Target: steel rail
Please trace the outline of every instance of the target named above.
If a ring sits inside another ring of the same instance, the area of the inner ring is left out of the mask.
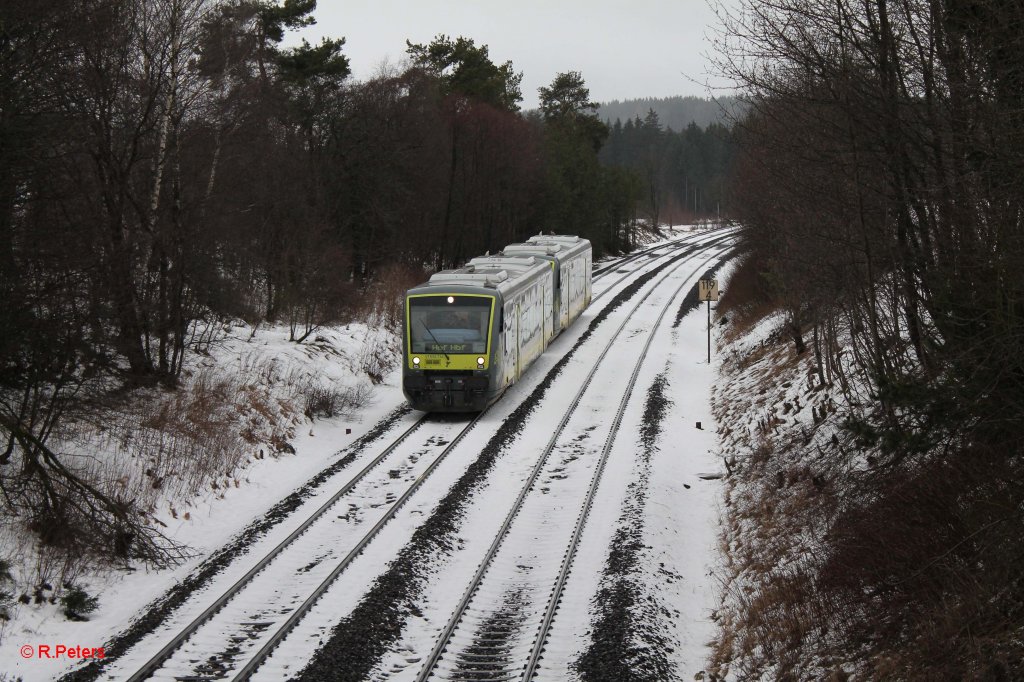
[[[715,235],[714,238],[703,241],[685,244],[687,246],[700,246],[706,248],[711,248],[734,236],[734,231],[724,235]],[[636,274],[637,274],[637,269],[626,273],[616,280],[607,288],[592,298],[592,302],[597,300],[617,286],[624,280]],[[665,248],[663,244],[660,248]]]
[[[139,682],[151,676],[187,639],[236,595],[258,574],[332,507],[373,469],[391,453],[427,420],[428,415],[424,415],[397,437],[391,444],[337,491],[292,532],[272,549],[255,565],[232,585],[214,602],[196,617],[156,654],[152,657],[129,678],[127,682]]]
[[[727,232],[732,233],[738,229],[733,225],[723,225],[708,230],[698,235],[693,234],[660,244],[647,247],[630,253],[619,259],[594,267],[593,276],[596,279],[607,274],[611,271],[627,264],[634,262],[642,257],[660,249],[676,246],[687,243],[698,244],[713,241],[709,239],[705,242],[699,241],[693,237],[701,238],[706,236],[719,237],[721,232]]]
[[[634,314],[653,293],[664,280],[688,265],[685,262],[665,272],[636,304],[617,329],[602,351],[559,423],[509,512],[460,600],[446,626],[420,671],[416,681],[423,682],[430,678],[441,659],[454,633],[509,531],[514,520],[521,510],[527,496],[531,491],[557,441],[579,404],[606,356]],[[684,281],[673,295],[669,298],[658,319],[658,325],[686,282]],[[633,387],[631,383],[623,399],[624,405]],[[647,353],[650,343],[650,338],[643,352]],[[638,369],[634,373],[630,381],[634,382]],[[592,490],[596,490],[596,485],[592,484]],[[716,257],[727,251],[723,250]],[[616,422],[621,421],[621,415]],[[538,639],[543,642],[544,637]]]
[[[331,573],[288,619],[271,638],[232,679],[235,681],[248,679],[259,667],[329,587],[337,577],[365,547],[379,531],[394,515],[435,468],[487,411],[485,410],[476,416],[466,428],[456,436],[448,446],[385,515],[332,571]],[[592,300],[595,300],[619,283],[616,282]],[[656,248],[665,248],[665,244]]]
[[[277,558],[343,497],[392,453],[429,419],[429,415],[423,415],[407,429],[403,431],[376,457],[345,483],[325,502],[314,511],[282,541],[276,545],[239,579],[230,586],[211,604],[182,629],[159,651],[149,659],[129,678],[127,682],[139,682],[153,676],[185,641],[194,634],[232,599],[245,589],[270,562]]]
[[[377,535],[382,528],[390,521],[427,479],[447,456],[490,409],[489,407],[476,415],[420,475],[406,491],[336,566],[314,591],[290,616],[261,648],[235,675],[231,680],[236,681],[248,679],[270,655],[273,651],[323,595],[334,581]]]
[[[578,517],[570,543],[565,555],[542,621],[531,655],[523,671],[522,680],[528,681],[533,679],[537,672],[551,626],[558,608],[575,556],[605,468],[621,424],[623,416],[636,386],[636,382],[652,343],[665,316],[686,286],[687,279],[676,290],[666,303],[652,327],[652,331],[637,359],[626,390],[621,400],[603,449],[582,509]],[[706,268],[707,264],[727,253],[728,249],[723,249],[705,261],[701,268]],[[699,267],[694,274],[701,272]]]

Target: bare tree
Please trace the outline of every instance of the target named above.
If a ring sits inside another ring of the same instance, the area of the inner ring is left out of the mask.
[[[1010,525],[1019,524],[1024,492],[1015,482],[1021,474],[1019,434],[1024,426],[1024,365],[1017,361],[1024,351],[1024,280],[1018,275],[1024,253],[1021,235],[1024,208],[1021,94],[1024,54],[1006,27],[1023,25],[1024,7],[1005,2],[929,3],[912,0],[781,0],[747,3],[725,21],[723,67],[744,86],[752,114],[742,125],[745,143],[743,214],[752,242],[769,268],[766,281],[788,312],[791,333],[798,351],[809,328],[823,376],[830,350],[840,347],[839,330],[849,330],[857,382],[844,380],[848,442],[871,450],[870,468],[858,470],[859,448],[837,449],[831,462],[854,472],[839,483],[836,496],[824,496],[810,534],[821,539],[803,568],[816,606],[807,617],[813,626],[799,642],[782,642],[763,631],[765,649],[783,653],[788,666],[822,651],[856,663],[868,675],[885,658],[894,677],[1020,676],[1021,648],[1008,633],[1019,631],[1020,617],[992,607],[995,602],[1024,604],[1020,583],[1005,577],[1022,552],[1020,541],[1007,542]],[[938,623],[948,607],[972,624],[970,636]]]

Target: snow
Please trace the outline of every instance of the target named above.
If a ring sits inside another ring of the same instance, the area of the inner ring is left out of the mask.
[[[341,451],[405,401],[400,388],[400,370],[394,369],[372,392],[367,404],[349,415],[303,423],[290,442],[297,453],[248,460],[237,474],[239,486],[221,486],[186,500],[163,501],[154,514],[168,538],[189,546],[196,556],[172,570],[148,570],[143,567],[129,572],[113,569],[82,576],[77,583],[100,601],[87,622],[68,621],[57,605],[18,605],[0,643],[0,670],[28,681],[57,678],[80,662],[68,659],[21,658],[22,645],[60,644],[101,647],[148,604],[196,569],[203,559],[261,516],[272,504],[282,499],[340,456]],[[344,386],[367,381],[358,374],[359,361],[368,343],[377,342],[381,332],[357,324],[318,332],[332,352],[317,352],[287,341],[287,328],[261,329],[251,339],[248,327],[234,327],[211,350],[211,358],[196,357],[195,364],[227,372],[229,368],[277,368],[266,376],[293,377],[296,373]],[[254,564],[261,549],[268,549],[284,538],[303,517],[301,510],[315,509],[332,490],[328,483],[291,518],[275,527],[251,552]],[[229,585],[249,568],[236,562],[208,589]],[[171,515],[172,505],[178,518]]]
[[[706,357],[706,313],[703,305],[686,316],[677,330],[663,322],[654,338],[648,361],[643,366],[601,484],[603,503],[592,512],[576,563],[583,570],[575,570],[565,591],[571,598],[563,604],[550,639],[574,642],[575,646],[552,651],[545,669],[555,669],[558,679],[569,679],[572,674],[571,664],[587,644],[584,630],[577,625],[593,618],[589,605],[598,589],[600,575],[592,569],[603,565],[622,504],[609,504],[614,500],[625,500],[628,483],[636,478],[637,455],[643,446],[636,435],[640,432],[644,393],[661,371],[665,373],[672,402],[651,460],[650,490],[643,511],[643,569],[635,578],[641,581],[641,594],[653,598],[673,617],[667,620],[674,628],[675,648],[669,657],[679,679],[689,679],[702,668],[714,627],[709,615],[715,604],[714,588],[709,582],[709,557],[715,552],[718,482],[700,479],[700,472],[715,468],[715,427],[707,397],[714,378],[715,358],[709,367]],[[674,312],[683,296],[696,282],[702,267],[688,281],[669,307]]]
[[[100,600],[88,622],[69,622],[54,605],[20,606],[0,636],[0,670],[28,681],[53,679],[75,666],[77,660],[22,659],[21,645],[59,644],[101,647],[147,604],[195,570],[201,561],[276,503],[343,455],[343,450],[403,403],[398,368],[387,373],[382,384],[370,386],[363,371],[369,346],[394,345],[393,337],[362,325],[318,331],[319,344],[298,345],[287,341],[287,328],[261,329],[251,339],[246,327],[231,327],[207,358],[196,358],[197,365],[215,372],[244,367],[295,385],[314,379],[336,387],[360,387],[369,400],[349,415],[313,421],[297,418],[290,442],[296,453],[258,459],[249,456],[231,477],[239,482],[184,499],[157,499],[154,514],[170,538],[188,545],[196,556],[174,569],[95,572],[77,581]],[[602,480],[598,505],[590,516],[566,591],[567,600],[555,618],[555,632],[571,632],[558,656],[563,671],[571,676],[570,662],[587,646],[584,624],[594,619],[593,602],[628,485],[637,476],[634,464],[644,393],[658,374],[666,374],[671,400],[651,461],[650,486],[643,510],[643,569],[639,573],[643,591],[671,615],[671,665],[686,679],[703,669],[715,628],[711,618],[718,587],[711,571],[717,560],[718,512],[722,481],[706,475],[723,473],[710,397],[722,356],[716,353],[710,365],[706,361],[706,311],[702,305],[669,330],[670,313],[658,329],[650,357],[644,365]],[[299,670],[338,617],[351,610],[365,589],[395,556],[389,549],[402,545],[500,424],[575,343],[604,303],[602,298],[552,346],[438,468],[424,486],[381,532],[383,541],[372,543],[331,588],[254,679],[276,679]],[[507,511],[553,429],[549,414],[540,409],[514,446],[502,457],[465,516],[459,556],[479,556],[487,546]],[[378,666],[377,679],[404,679],[414,676],[476,566],[438,561],[420,616],[410,619],[401,641]],[[233,582],[367,461],[374,453],[366,452],[267,534],[204,589],[211,595]],[[629,305],[613,314],[568,365],[546,398],[553,406],[566,404]],[[599,401],[582,407],[579,434],[616,407]],[[681,268],[686,284],[668,306],[672,313],[702,268]],[[149,652],[134,651],[108,673],[114,680]],[[161,631],[191,620],[199,607],[184,606]],[[619,275],[610,275],[594,285],[596,296],[609,286],[621,286]],[[635,323],[628,332],[639,339],[648,331],[643,323]],[[529,540],[512,541],[512,551],[529,552]],[[416,413],[405,416],[389,433],[411,425]],[[628,269],[648,268],[660,261],[643,258]],[[612,394],[613,378],[597,379]],[[692,233],[689,228],[680,228],[672,238]],[[647,312],[644,319],[652,322],[657,312]],[[726,281],[728,266],[718,276]]]
[[[792,574],[818,553],[818,540],[827,530],[829,515],[840,508],[837,497],[823,498],[810,472],[815,472],[827,480],[846,480],[862,464],[821,456],[835,447],[834,436],[845,440],[836,407],[843,399],[837,386],[820,384],[812,351],[796,356],[793,342],[781,333],[787,318],[779,311],[759,320],[748,329],[725,327],[718,335],[728,338],[728,349],[721,358],[717,381],[712,392],[719,424],[719,451],[734,470],[722,490],[723,522],[720,526],[721,564],[715,567],[715,580],[721,584],[717,616],[722,625],[712,667],[719,680],[788,675],[777,668],[783,655],[761,649],[756,631],[767,622],[757,614],[757,606],[769,610],[776,606],[766,588],[775,576]],[[835,673],[834,661],[815,655],[813,642],[821,633],[806,629],[797,674],[803,679],[823,679]],[[868,382],[853,366],[848,353],[841,359],[850,389],[867,393]],[[841,347],[850,347],[849,330],[838,339]],[[809,499],[819,500],[816,505],[804,504]],[[870,409],[871,401],[864,401],[864,409]]]

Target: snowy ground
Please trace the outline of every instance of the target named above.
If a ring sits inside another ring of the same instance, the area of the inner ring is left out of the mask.
[[[593,513],[586,529],[592,536],[576,562],[592,567],[589,588],[574,591],[577,613],[590,612],[593,593],[598,591],[612,536],[623,524],[639,530],[639,561],[627,580],[669,616],[660,633],[673,674],[687,680],[703,668],[714,626],[709,617],[717,601],[709,567],[714,564],[721,468],[710,401],[719,355],[706,363],[705,308],[691,310],[675,327],[664,325],[630,407],[633,432],[616,443],[614,474],[605,478],[606,500],[618,498],[621,504],[603,506]],[[78,583],[100,598],[99,607],[88,622],[67,621],[56,606],[20,606],[2,633],[0,671],[28,681],[53,679],[77,664],[77,660],[24,658],[25,645],[101,647],[147,604],[197,569],[204,557],[242,531],[270,507],[344,455],[343,450],[402,405],[400,374],[396,369],[369,390],[367,404],[347,417],[310,422],[297,418],[290,443],[296,453],[250,460],[234,476],[240,484],[220,487],[186,502],[163,500],[154,513],[170,537],[191,546],[197,557],[170,571],[113,571],[83,577]],[[250,341],[243,332],[228,337],[208,362],[221,366],[264,366],[268,358],[295,372],[324,377],[340,386],[366,385],[361,370],[368,343],[385,343],[360,324],[346,329],[324,330],[319,351],[286,342],[283,330],[262,330]],[[521,400],[581,333],[585,319],[530,370],[530,374],[489,417],[495,425]],[[644,397],[658,380],[665,394],[654,435],[643,440]],[[448,486],[468,460],[455,456],[435,486]],[[645,481],[644,504],[629,509],[630,482]],[[259,546],[271,545],[291,530],[287,520],[268,533]],[[398,534],[427,510],[413,506],[404,512],[409,521],[393,525]],[[332,486],[327,481],[320,492],[303,502],[302,509],[316,507]],[[550,432],[524,433],[523,450],[532,441],[548,439]],[[504,463],[508,476],[518,479],[514,457]],[[482,446],[481,435],[464,447],[465,454]],[[378,672],[382,680],[397,659],[392,656]],[[425,620],[443,620],[444,614],[427,614]],[[586,364],[586,353],[573,361]],[[298,650],[286,652],[294,662]],[[727,280],[728,268],[718,278]]]
[[[296,415],[289,443],[296,452],[270,456],[267,444],[255,446],[240,470],[233,472],[215,488],[185,499],[159,499],[154,505],[154,517],[168,538],[188,546],[196,556],[172,570],[111,570],[81,576],[76,583],[100,601],[87,622],[69,621],[58,604],[16,604],[12,619],[0,633],[0,671],[28,681],[53,679],[79,663],[69,658],[39,659],[39,646],[101,647],[139,612],[140,608],[194,572],[197,566],[211,553],[264,514],[270,506],[292,492],[338,458],[340,452],[403,403],[398,370],[390,372],[383,383],[373,387],[359,368],[366,347],[380,342],[386,333],[357,324],[319,331],[318,349],[287,342],[287,328],[263,329],[251,338],[249,328],[235,327],[211,349],[211,357],[195,357],[196,371],[203,367],[251,375],[253,366],[261,368],[260,373],[285,383],[301,381],[296,376],[316,377],[326,385],[359,387],[367,396],[366,405],[348,415],[311,422],[301,415]],[[37,653],[26,659],[22,656],[25,645],[33,647]],[[286,525],[268,539],[288,534]]]
[[[721,564],[716,569],[716,580],[721,586],[721,603],[715,611],[720,627],[710,670],[721,680],[789,678],[795,673],[779,671],[781,652],[762,649],[763,633],[800,643],[799,661],[789,660],[799,679],[841,679],[853,670],[840,674],[826,654],[814,653],[814,643],[822,642],[793,607],[802,601],[786,602],[798,593],[789,577],[821,550],[817,540],[828,532],[829,516],[842,503],[827,482],[847,480],[858,464],[839,457],[829,458],[840,441],[846,438],[836,406],[844,401],[838,387],[820,383],[811,352],[796,356],[791,339],[782,333],[786,319],[777,311],[744,328],[732,329],[731,323],[718,331],[731,339],[721,358],[717,381],[712,391],[719,428],[719,450],[732,470],[722,491]],[[850,366],[844,368],[852,390],[866,391],[867,381],[857,381],[857,372]]]

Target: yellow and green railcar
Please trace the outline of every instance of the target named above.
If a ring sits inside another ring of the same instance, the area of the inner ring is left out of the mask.
[[[507,253],[473,259],[463,268],[435,273],[429,281],[406,292],[403,341],[403,390],[412,407],[421,411],[478,412],[494,402],[537,359],[557,333],[582,312],[590,297],[591,252],[589,242],[575,238],[579,272],[575,298],[568,293],[561,297],[559,284],[565,262],[541,254]],[[575,311],[563,324],[562,305]]]

